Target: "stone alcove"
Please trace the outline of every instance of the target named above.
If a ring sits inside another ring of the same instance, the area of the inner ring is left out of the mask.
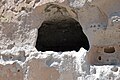
[[[119,65],[120,63],[120,57],[119,53],[120,47],[119,45],[110,45],[106,46],[92,46],[91,50],[90,50],[88,55],[87,56],[87,62],[91,64],[92,65],[101,65],[99,66],[104,65]]]
[[[100,10],[96,7],[93,7],[92,5],[92,11],[90,7],[90,10],[86,9],[86,11],[79,11],[79,13],[78,13],[67,6],[68,7],[66,7],[62,5],[54,4],[50,3],[52,4],[47,4],[43,6],[42,5],[42,9],[38,7],[36,13],[40,15],[41,16],[36,16],[41,19],[39,20],[40,19],[35,20],[38,21],[39,25],[39,27],[36,23],[37,29],[38,27],[38,31],[35,48],[39,51],[58,51],[56,52],[63,51],[70,51],[75,50],[77,51],[81,48],[79,47],[83,47],[87,50],[89,50],[89,51],[86,58],[87,58],[88,63],[92,65],[103,65],[120,64],[120,58],[119,53],[120,47],[116,47],[116,39],[118,43],[119,42],[119,38],[118,40],[119,35],[118,32],[115,32],[115,29],[109,28],[109,25],[107,25],[108,21],[108,18],[104,12]],[[113,32],[114,29],[114,34],[117,36],[111,36]],[[82,28],[84,28],[83,30],[85,31],[86,35],[83,33]],[[89,44],[90,42],[90,51],[89,48]],[[95,12],[96,14],[96,15],[94,14]],[[93,10],[93,14],[92,12]],[[81,22],[81,26],[80,24]],[[86,38],[88,37],[88,39]],[[89,39],[89,41],[87,40]],[[89,13],[90,12],[92,13]],[[79,21],[76,21],[77,20]],[[91,25],[93,26],[90,26]],[[86,36],[87,34],[87,37]]]
[[[80,51],[78,50],[82,47],[86,49],[87,50],[89,50],[89,42],[86,36],[83,31],[81,26],[79,22],[72,18],[66,18],[62,19],[54,19],[46,21],[45,20],[39,28],[38,31],[38,35],[36,43],[36,46],[35,46],[38,51],[56,51],[58,52],[63,51],[61,52],[66,51],[73,51],[71,50]]]

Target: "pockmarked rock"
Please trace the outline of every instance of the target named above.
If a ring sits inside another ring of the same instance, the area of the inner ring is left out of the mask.
[[[120,67],[116,65],[120,65],[120,0],[62,0],[0,0],[0,80],[84,80],[109,80],[107,79],[116,80],[120,79],[119,73]],[[75,48],[77,49],[75,52]],[[85,48],[86,50],[82,49]]]

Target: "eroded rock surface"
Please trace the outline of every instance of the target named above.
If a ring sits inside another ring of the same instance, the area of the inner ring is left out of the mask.
[[[24,80],[24,76],[22,67],[16,62],[15,62],[11,64],[8,64],[4,65],[0,64],[0,80]]]
[[[0,0],[0,63],[0,80],[39,80],[39,78],[42,80],[99,80],[97,79],[104,80],[119,80],[120,78],[119,74],[119,70],[120,68],[115,66],[116,65],[120,65],[120,54],[119,56],[120,50],[120,0],[64,0]],[[44,53],[40,51],[38,52],[35,48],[36,43],[38,36],[38,29],[40,28],[44,21],[61,21],[67,18],[69,17],[79,22],[85,35],[86,35],[90,45],[90,49],[88,50],[87,54],[81,54],[84,52],[70,52],[66,53],[62,52],[46,52]],[[104,65],[115,65],[113,66],[105,66],[101,66]],[[90,66],[92,65],[102,65],[100,66]]]

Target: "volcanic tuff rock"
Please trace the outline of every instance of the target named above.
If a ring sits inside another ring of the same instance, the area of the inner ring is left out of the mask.
[[[120,79],[119,74],[119,67],[118,67],[114,65],[118,65],[120,64],[120,11],[120,0],[0,0],[0,63],[0,80],[5,80],[9,79],[12,80],[14,79],[19,80],[17,79],[24,80],[40,80],[38,79],[45,80],[83,80],[87,80],[102,79],[107,80],[110,78],[114,80],[119,80]],[[35,47],[38,35],[38,30],[41,26],[44,21],[59,21],[66,20],[70,19],[71,18],[77,21],[81,26],[84,33],[87,37],[90,45],[90,48],[86,55],[84,52],[80,52],[81,50],[77,52],[58,52],[60,53],[54,52],[44,52],[37,51]],[[108,69],[102,65],[113,65],[116,67],[115,68],[110,66],[107,67]],[[98,66],[90,66],[92,65],[101,65],[100,70],[99,68],[98,70]],[[105,70],[106,71],[102,71],[102,67]],[[79,57],[78,55],[79,52]],[[37,68],[38,70],[35,69]],[[42,71],[45,70],[44,72]],[[41,76],[43,77],[38,77]]]

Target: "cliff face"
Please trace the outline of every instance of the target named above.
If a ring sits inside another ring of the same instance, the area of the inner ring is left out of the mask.
[[[119,69],[118,65],[120,64],[120,54],[119,56],[120,50],[120,0],[103,0],[105,1],[99,0],[0,0],[0,63],[0,80],[58,80],[114,80],[119,80]],[[42,52],[41,53],[41,49],[46,49],[43,51],[50,50],[54,51]],[[76,48],[78,52],[70,50],[75,50]],[[87,49],[88,51],[84,50],[83,48]],[[65,53],[64,50],[68,50]],[[58,52],[52,52],[57,50]],[[64,51],[60,53],[59,51]]]

